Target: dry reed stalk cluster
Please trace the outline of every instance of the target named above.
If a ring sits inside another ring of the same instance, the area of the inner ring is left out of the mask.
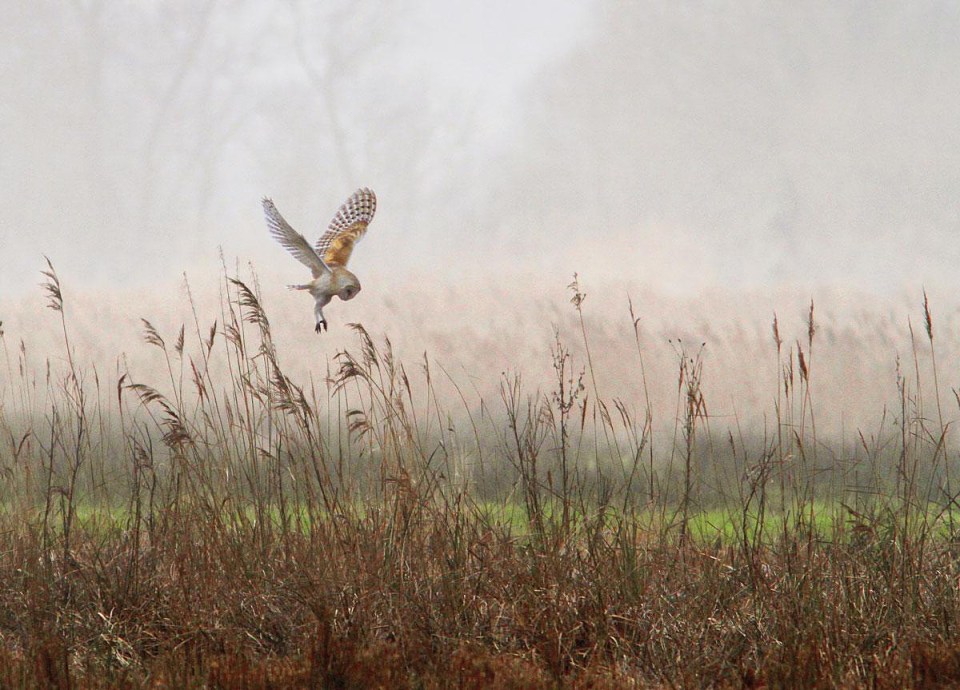
[[[4,687],[742,687],[940,687],[960,682],[960,555],[957,551],[955,449],[936,368],[933,319],[924,300],[925,341],[915,337],[910,363],[898,362],[898,405],[852,443],[830,444],[817,436],[818,332],[813,303],[808,309],[806,339],[787,345],[775,316],[771,346],[777,369],[768,424],[757,434],[711,414],[709,361],[702,346],[676,341],[675,406],[605,397],[585,313],[590,303],[577,278],[571,285],[579,359],[557,328],[551,350],[553,383],[548,390],[529,389],[521,373],[501,373],[494,399],[464,389],[428,355],[412,369],[357,324],[357,346],[339,353],[321,381],[298,382],[287,374],[256,286],[226,277],[216,321],[202,325],[199,313],[170,338],[144,319],[142,338],[164,365],[162,380],[139,381],[120,363],[112,375],[82,365],[72,349],[70,299],[51,264],[44,285],[63,334],[63,354],[38,364],[0,330],[4,359],[0,403],[0,680]],[[648,391],[641,321],[630,308],[639,389]],[[933,378],[932,401],[921,382]]]

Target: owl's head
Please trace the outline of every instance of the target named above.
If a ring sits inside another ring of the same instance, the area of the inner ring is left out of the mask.
[[[361,285],[355,276],[351,276],[349,280],[345,282],[337,294],[342,300],[346,301],[355,297],[361,289]]]

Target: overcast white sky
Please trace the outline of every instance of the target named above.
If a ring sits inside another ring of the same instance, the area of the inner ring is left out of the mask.
[[[624,359],[612,345],[618,332],[632,349],[625,300],[634,298],[666,371],[674,366],[673,336],[724,344],[731,361],[752,367],[739,334],[769,348],[769,315],[778,310],[785,332],[805,334],[804,314],[814,293],[825,333],[853,371],[861,337],[873,337],[879,369],[859,371],[863,382],[888,388],[895,379],[893,338],[928,290],[945,335],[960,315],[960,4],[939,0],[898,3],[810,3],[769,0],[581,0],[364,2],[353,0],[173,0],[164,4],[41,0],[5,6],[0,33],[0,320],[13,338],[56,323],[40,313],[42,254],[50,256],[79,312],[76,339],[109,357],[130,349],[119,337],[139,342],[142,315],[171,332],[183,322],[183,273],[199,294],[205,324],[214,319],[221,246],[228,266],[254,264],[277,332],[292,360],[308,370],[353,337],[345,324],[358,320],[414,354],[429,351],[480,376],[526,360],[546,364],[552,325],[573,319],[565,285],[579,272],[610,359]],[[306,278],[305,270],[269,237],[259,200],[270,195],[288,220],[311,240],[319,235],[342,201],[360,185],[377,190],[378,216],[350,263],[365,287],[362,298],[330,308],[331,333],[313,337],[310,298],[283,288]],[[846,387],[849,371],[832,378]]]
[[[258,209],[260,195],[272,194],[308,236],[318,231],[356,184],[376,186],[387,224],[399,203],[390,197],[390,177],[444,178],[478,158],[496,156],[515,137],[524,106],[523,91],[537,73],[591,32],[590,0],[510,2],[506,0],[396,3],[378,20],[378,4],[305,3],[296,16],[288,3],[251,3],[232,14],[214,3],[181,3],[166,13],[93,1],[62,8],[55,2],[18,7],[2,37],[11,55],[0,134],[5,151],[0,170],[8,213],[0,237],[0,295],[34,290],[45,253],[73,283],[104,287],[176,281],[181,272],[217,265],[217,245],[227,254],[281,265],[288,260],[267,243]],[[299,16],[308,63],[326,76],[327,43],[346,56],[343,74],[329,74],[338,105],[347,148],[355,144],[356,178],[332,184],[330,146],[297,138],[298,129],[322,131],[331,125],[292,48],[297,22]],[[195,164],[181,162],[223,137],[213,181],[215,197],[199,228],[184,227],[174,210],[177,204],[196,203]],[[157,191],[152,215],[132,201],[140,186],[181,175],[185,188]],[[396,151],[386,163],[363,164],[378,145],[396,149],[435,136],[431,151],[406,158]],[[385,94],[383,109],[398,108],[387,132],[368,111],[381,107],[376,95]],[[457,158],[444,165],[443,119],[450,121],[450,146],[458,148]],[[92,112],[77,114],[93,100],[89,69],[99,70],[99,95]],[[404,117],[428,131],[405,138]],[[280,101],[270,102],[264,82],[276,83]],[[85,8],[94,31],[85,31],[79,8]],[[402,238],[386,238],[385,248],[402,247]],[[49,43],[58,43],[62,58],[50,57]],[[408,212],[396,230],[403,235],[412,215]],[[237,74],[232,70],[245,59],[251,63]],[[353,100],[361,115],[373,121],[356,121]],[[271,148],[270,158],[264,166],[263,145]],[[264,139],[256,151],[251,135]],[[335,21],[324,21],[328,4]]]
[[[373,186],[381,199],[374,231],[354,260],[367,276],[383,271],[403,281],[438,263],[458,276],[504,259],[555,284],[574,270],[607,279],[640,280],[667,290],[825,282],[881,292],[934,283],[956,287],[960,247],[960,8],[943,1],[869,5],[750,2],[489,1],[382,3],[333,2],[182,2],[153,7],[88,0],[64,5],[54,1],[9,6],[0,33],[0,168],[0,296],[34,291],[45,252],[74,286],[164,285],[218,267],[217,250],[293,280],[298,267],[269,241],[260,216],[259,197],[269,194],[292,223],[313,238],[356,186]]]

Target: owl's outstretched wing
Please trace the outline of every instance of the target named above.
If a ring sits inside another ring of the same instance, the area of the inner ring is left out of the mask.
[[[265,197],[262,202],[269,231],[274,238],[298,260],[310,269],[314,278],[331,270],[329,268],[320,256],[303,236],[292,228],[280,214],[271,199]]]
[[[373,191],[368,188],[360,188],[342,204],[326,231],[316,243],[316,252],[326,264],[346,265],[351,255],[354,245],[364,235],[376,209],[376,197]]]

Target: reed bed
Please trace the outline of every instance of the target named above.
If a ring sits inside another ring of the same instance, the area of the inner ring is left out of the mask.
[[[4,361],[0,399],[0,684],[6,687],[432,688],[537,687],[947,687],[960,682],[957,449],[950,432],[960,399],[937,368],[937,331],[926,298],[903,361],[896,360],[896,397],[872,426],[838,437],[824,434],[817,375],[821,344],[815,304],[808,305],[803,336],[788,342],[775,315],[770,327],[771,407],[762,426],[712,414],[709,359],[700,343],[674,342],[673,399],[667,406],[649,392],[664,383],[648,378],[643,323],[632,308],[620,333],[632,348],[636,398],[611,397],[578,279],[570,285],[569,328],[556,329],[547,353],[551,383],[531,386],[520,371],[485,372],[486,387],[467,388],[429,355],[403,362],[389,339],[352,324],[354,341],[311,378],[289,374],[255,281],[224,276],[215,316],[193,306],[191,322],[165,333],[144,316],[141,338],[164,374],[141,381],[121,357],[110,372],[83,363],[74,346],[71,306],[52,264],[43,276],[49,311],[36,318],[57,319],[61,349],[39,360],[0,327]]]

